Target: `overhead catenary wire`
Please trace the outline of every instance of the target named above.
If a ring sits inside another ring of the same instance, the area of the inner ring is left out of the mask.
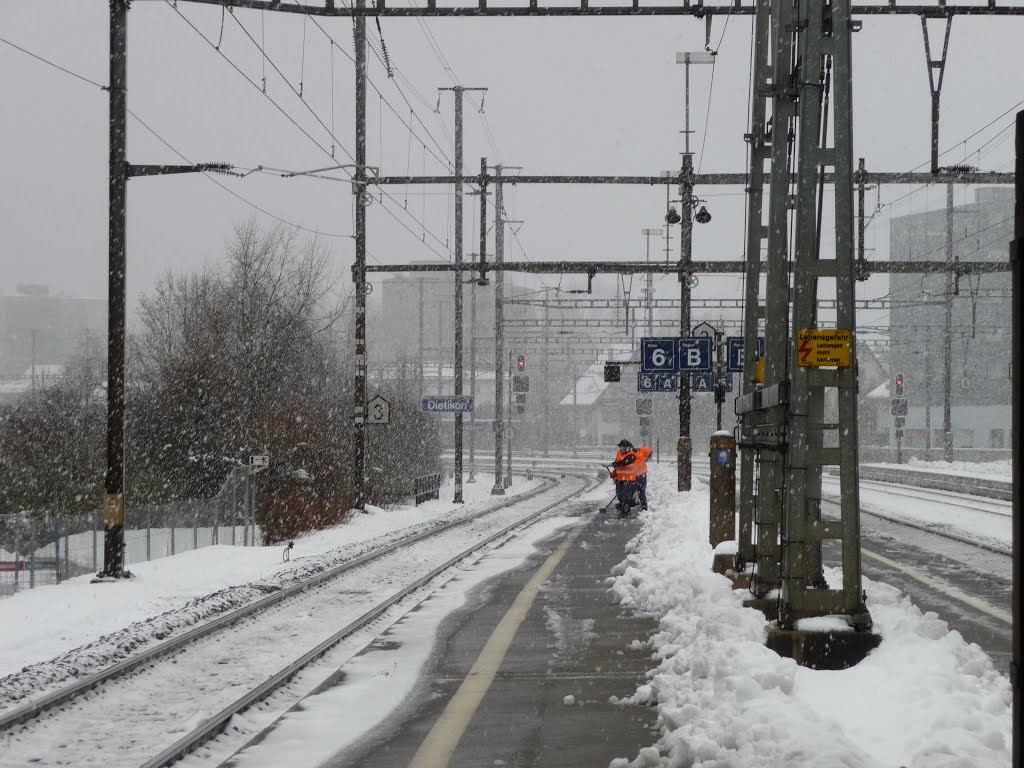
[[[327,232],[295,223],[269,211],[254,203],[224,184],[207,172],[201,174],[232,196],[261,213],[287,226],[319,236],[342,239],[350,239],[353,235]],[[127,113],[161,143],[186,163],[194,165],[193,161],[165,139],[154,129],[129,108]],[[377,263],[382,263],[376,258]]]
[[[96,87],[104,91],[109,90],[109,87],[55,63],[55,62],[18,45],[4,37],[0,37],[0,41],[9,46],[47,65],[81,81]]]
[[[326,155],[333,158],[332,153],[303,127],[279,104],[268,94],[263,95],[296,127],[317,147]],[[342,150],[351,160],[355,160],[354,156],[333,134],[314,109],[304,100],[300,99],[301,102],[325,131],[332,136]],[[168,0],[164,3],[169,7],[206,42],[212,46],[212,41],[200,30],[175,6]],[[285,83],[294,94],[298,96],[298,91],[264,50],[260,49],[271,67]],[[235,62],[222,51],[216,52],[236,70],[245,80],[258,89],[259,87]],[[382,203],[382,209],[411,234],[419,239],[415,232],[393,211]],[[259,44],[233,12],[231,16],[254,45],[259,49]],[[446,258],[426,242],[421,240],[426,248],[440,258]],[[424,223],[416,221],[438,242],[442,243],[439,237],[425,227]],[[386,190],[381,194],[401,206]],[[403,209],[404,213],[415,220],[414,216]]]
[[[352,235],[326,232],[296,223],[278,215],[255,203],[224,184],[209,173],[203,172],[203,176],[229,194],[258,212],[287,226],[319,236],[342,239],[349,239]],[[45,57],[14,43],[0,36],[0,41],[21,52],[55,69],[80,81],[105,91],[110,90],[107,86],[62,66]],[[129,107],[128,113],[134,120],[162,144],[187,164],[195,165],[190,159],[167,140]]]
[[[428,137],[444,158],[432,153],[438,162],[445,163],[447,159],[447,151],[436,139],[410,103],[400,85],[389,75],[391,82]],[[355,59],[323,26],[316,17],[305,13],[303,17],[314,24],[318,30],[354,64]],[[406,123],[396,107],[388,100],[372,78],[367,74],[367,82],[373,88],[395,116],[409,130],[414,132],[411,123]],[[372,39],[367,38],[368,47],[387,70],[392,73],[398,69],[391,66],[389,58],[383,55],[374,47]],[[416,135],[417,141],[424,142],[420,137]]]

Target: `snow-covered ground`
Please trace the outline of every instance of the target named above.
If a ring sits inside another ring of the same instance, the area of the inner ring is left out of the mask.
[[[929,472],[944,475],[962,476],[1012,481],[1012,461],[1006,460],[987,462],[963,462],[925,461],[917,457],[912,457],[907,464],[883,463],[872,463],[866,466],[905,470],[909,468],[918,471]]]
[[[414,698],[423,668],[430,662],[438,629],[446,617],[464,606],[470,594],[486,581],[514,568],[536,552],[537,545],[566,527],[580,522],[579,518],[558,516],[541,520],[511,541],[485,555],[471,567],[463,568],[454,579],[391,627],[380,640],[388,649],[385,664],[371,646],[367,652],[347,659],[344,665],[344,684],[328,686],[322,691],[302,700],[302,705],[282,717],[274,727],[251,746],[234,756],[231,763],[239,768],[274,768],[295,763],[295,757],[300,754],[302,766],[338,765],[337,756]],[[181,764],[184,768],[199,767],[230,757],[232,739],[220,737],[193,758],[186,758]],[[232,720],[231,727],[252,738],[270,724],[256,713],[246,713]],[[321,666],[329,670],[339,666],[332,653]],[[487,601],[487,595],[477,593],[476,600]]]
[[[464,505],[451,504],[453,489],[451,481],[441,488],[440,500],[383,510],[371,507],[371,514],[353,514],[345,524],[296,539],[289,564],[282,561],[283,546],[259,547],[213,546],[131,566],[135,579],[112,584],[91,584],[89,575],[19,593],[0,602],[0,678],[0,703],[5,696],[5,676],[75,649],[84,650],[75,663],[85,664],[93,656],[104,656],[97,648],[108,636],[112,645],[129,645],[128,651],[153,638],[174,633],[266,594],[265,587],[287,585],[356,555],[411,527],[442,523],[480,510],[496,502],[490,494],[494,475],[479,474],[475,483],[464,485]],[[538,486],[544,481],[516,478],[511,492],[518,494]],[[81,674],[85,669],[67,669],[69,675]]]
[[[741,605],[746,592],[732,590],[730,581],[711,572],[712,551],[708,543],[708,495],[702,484],[689,494],[677,494],[653,478],[650,511],[641,514],[642,527],[611,585],[622,605],[660,616],[659,631],[651,640],[655,665],[629,702],[657,705],[661,739],[632,758],[613,761],[612,768],[701,768],[809,767],[876,768],[996,768],[1010,765],[1011,686],[979,647],[968,644],[933,613],[923,613],[892,587],[865,579],[869,608],[883,643],[860,664],[846,671],[813,671],[778,656],[764,646],[764,616]]]
[[[1011,504],[1004,501],[948,492],[862,480],[860,484],[860,506],[862,510],[896,522],[907,522],[940,533],[946,533],[967,541],[976,542],[1008,553],[1012,544],[1012,523]],[[822,479],[824,495],[828,500],[837,500],[840,488],[838,478],[826,474]]]

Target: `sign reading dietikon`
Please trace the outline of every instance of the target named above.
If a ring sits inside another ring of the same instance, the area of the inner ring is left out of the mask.
[[[455,396],[435,396],[422,398],[422,408],[423,412],[432,413],[468,413],[473,411],[474,405],[474,399],[471,397]]]

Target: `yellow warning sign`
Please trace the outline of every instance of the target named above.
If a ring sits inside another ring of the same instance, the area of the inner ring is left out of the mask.
[[[757,358],[756,367],[756,379],[757,383],[764,384],[765,372],[765,359],[763,356]]]
[[[102,507],[104,526],[124,526],[124,498],[123,494],[109,494],[104,494]]]
[[[797,356],[799,367],[849,367],[851,363],[851,331],[844,329],[800,329],[798,333]]]

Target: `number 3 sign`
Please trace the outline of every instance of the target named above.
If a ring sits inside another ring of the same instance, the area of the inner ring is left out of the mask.
[[[367,416],[366,421],[370,424],[390,424],[390,402],[381,396],[377,396],[368,402],[367,407]]]

